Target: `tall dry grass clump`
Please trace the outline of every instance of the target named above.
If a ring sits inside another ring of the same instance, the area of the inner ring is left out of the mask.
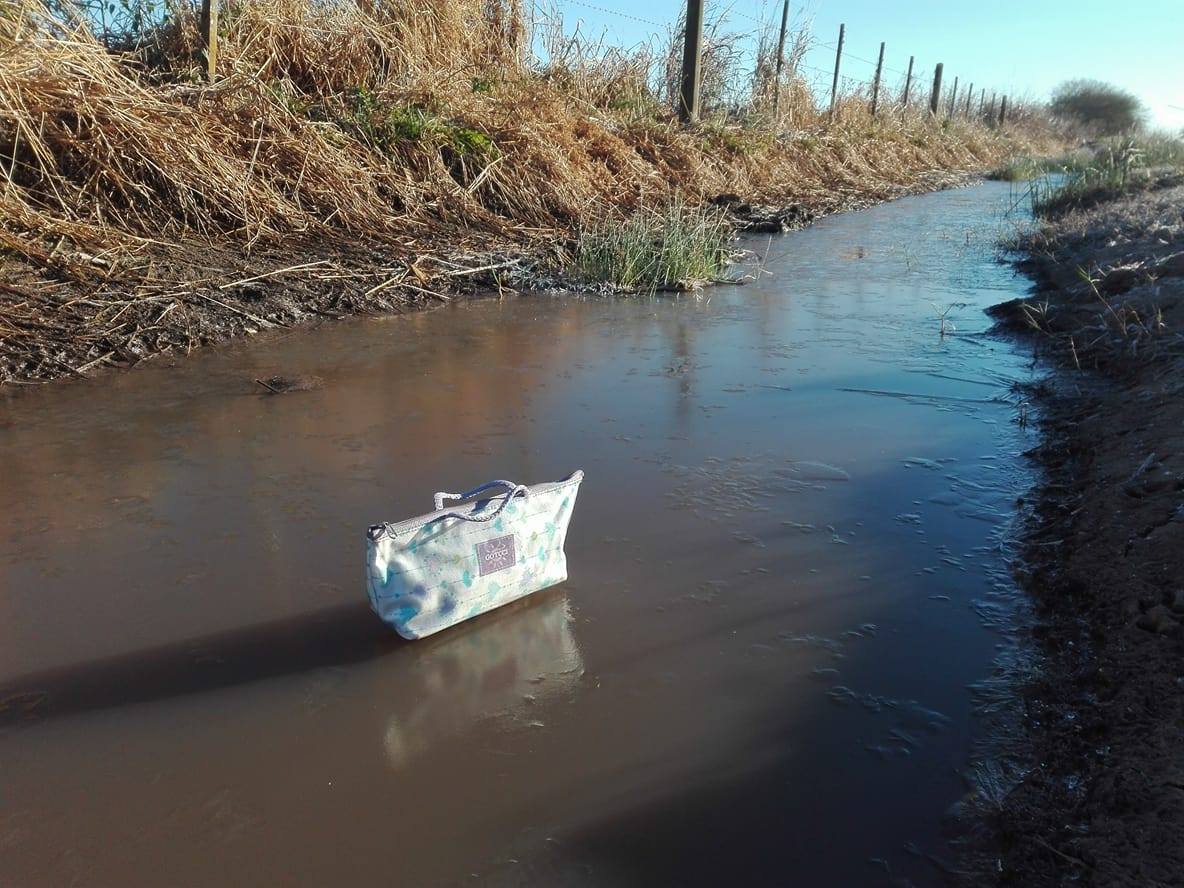
[[[189,6],[181,6],[128,52],[112,53],[85,27],[52,17],[26,2],[7,29],[0,65],[0,150],[5,188],[0,208],[6,228],[32,239],[57,234],[92,245],[130,235],[234,234],[249,244],[269,236],[320,229],[395,233],[403,231],[425,204],[451,198],[431,215],[444,222],[489,221],[472,189],[478,150],[448,152],[435,131],[403,132],[395,115],[434,115],[442,87],[467,73],[455,57],[461,47],[473,56],[484,49],[513,47],[504,23],[475,13],[482,4],[438,4],[418,16],[403,4],[390,4],[388,14],[369,16],[349,4],[272,0],[232,5],[222,48],[226,79],[206,87],[196,81],[196,26]],[[487,52],[489,67],[505,60]]]

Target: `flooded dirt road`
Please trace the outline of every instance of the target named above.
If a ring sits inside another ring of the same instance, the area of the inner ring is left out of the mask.
[[[1008,343],[986,337],[983,307],[1024,292],[1025,284],[991,257],[1009,186],[989,183],[831,218],[768,244],[768,272],[758,282],[682,298],[509,297],[393,319],[352,321],[199,354],[175,367],[149,366],[93,384],[61,384],[0,402],[0,784],[0,885],[697,885],[936,884],[944,813],[965,791],[964,771],[976,723],[968,686],[987,674],[1016,595],[1004,563],[1015,499],[1029,483],[1020,453],[1031,444],[1010,384],[1030,371]],[[578,469],[587,473],[568,539],[570,582],[423,642],[403,643],[369,614],[362,580],[365,526],[430,511],[432,494],[500,477],[535,483]],[[315,391],[269,396],[251,381],[274,372],[316,374],[325,384]],[[957,332],[939,337],[940,313]]]

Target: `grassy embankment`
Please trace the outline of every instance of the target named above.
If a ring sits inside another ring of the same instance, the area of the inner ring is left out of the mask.
[[[535,59],[515,2],[429,0],[416,4],[259,0],[223,4],[218,81],[205,84],[192,6],[170,4],[158,24],[127,27],[98,39],[76,19],[46,14],[43,4],[21,0],[0,10],[0,381],[26,381],[133,363],[144,356],[324,316],[396,309],[478,285],[523,285],[539,273],[564,269],[638,289],[684,285],[718,271],[728,230],[699,209],[722,192],[777,206],[796,204],[821,214],[937,185],[942,176],[991,168],[1015,153],[1041,153],[1053,139],[1023,108],[1004,128],[976,120],[933,121],[920,109],[890,109],[873,121],[861,92],[844,96],[832,121],[788,65],[777,115],[772,114],[773,73],[766,39],[755,72],[740,70],[728,36],[709,32],[703,125],[683,130],[672,116],[677,51],[618,51],[565,39],[560,28],[543,29],[544,59]],[[636,250],[680,239],[678,249],[638,257]]]
[[[1169,138],[1109,144],[1068,173],[1031,189],[1038,222],[1013,243],[1039,287],[1033,298],[996,308],[1003,321],[1030,333],[1057,372],[1037,389],[1044,440],[1034,454],[1044,473],[1035,492],[1020,570],[1035,603],[1034,646],[1038,668],[1022,687],[1031,750],[994,812],[1000,842],[991,867],[1004,885],[1177,885],[1184,868],[1184,768],[1179,752],[1184,713],[1180,674],[1184,656],[1184,209],[1184,145]]]
[[[1086,366],[1097,369],[1123,359],[1153,359],[1164,343],[1163,335],[1174,345],[1176,335],[1164,321],[1164,292],[1173,293],[1176,278],[1184,272],[1184,258],[1177,254],[1171,211],[1174,199],[1156,200],[1154,195],[1184,184],[1184,141],[1163,137],[1117,139],[1055,165],[1043,165],[1019,195],[1030,204],[1037,224],[1022,232],[1010,246],[1025,255],[1021,264],[1041,281],[1047,298],[1019,301],[1000,308],[999,314],[1040,334],[1040,344],[1080,369]]]

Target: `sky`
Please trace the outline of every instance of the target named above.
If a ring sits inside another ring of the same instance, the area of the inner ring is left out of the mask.
[[[1184,0],[1025,0],[992,0],[986,3],[937,3],[912,0],[790,0],[792,26],[810,24],[816,43],[805,59],[804,74],[829,88],[839,24],[847,25],[841,74],[870,82],[881,40],[885,42],[885,84],[901,84],[911,54],[915,57],[915,75],[928,89],[936,62],[944,62],[943,82],[949,86],[957,75],[962,91],[969,83],[1005,94],[1045,99],[1057,83],[1084,76],[1109,82],[1134,93],[1146,106],[1152,126],[1177,131],[1184,129]],[[602,36],[612,44],[627,46],[648,42],[677,19],[683,0],[553,0],[569,32],[578,21],[585,36]],[[752,32],[761,20],[780,22],[781,0],[707,0],[707,17],[725,13],[730,31]]]

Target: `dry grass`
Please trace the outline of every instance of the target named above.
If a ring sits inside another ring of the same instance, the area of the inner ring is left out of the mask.
[[[370,0],[241,0],[224,5],[218,82],[202,83],[193,8],[177,1],[157,26],[98,38],[73,15],[51,15],[35,0],[15,0],[0,13],[0,251],[40,271],[48,286],[75,300],[66,311],[37,288],[0,286],[0,320],[7,319],[0,347],[0,380],[60,374],[64,355],[132,361],[138,352],[193,345],[214,335],[173,325],[170,339],[137,344],[135,326],[99,336],[113,293],[171,300],[177,318],[193,307],[192,293],[206,293],[249,272],[290,265],[329,244],[381,248],[383,267],[354,268],[365,292],[381,283],[387,296],[435,290],[439,278],[457,274],[456,262],[430,261],[444,251],[477,257],[496,251],[538,256],[609,215],[666,204],[676,192],[693,204],[726,191],[768,203],[802,203],[821,213],[920,187],[934,171],[983,170],[1019,149],[1040,151],[1029,130],[1001,132],[967,120],[939,126],[922,115],[869,117],[862,101],[849,96],[832,125],[788,66],[777,120],[770,119],[768,59],[744,87],[725,34],[713,35],[715,65],[705,87],[715,116],[696,131],[678,129],[670,112],[667,52],[627,52],[566,39],[553,25],[547,63],[533,60],[517,0],[424,0],[415,4]],[[94,342],[46,360],[45,339],[84,335]],[[242,311],[234,291],[218,298]],[[194,250],[211,254],[198,269]]]
[[[1180,210],[1184,185],[1172,188],[1133,192],[1082,210],[1073,210],[1020,231],[1008,247],[1027,256],[1022,265],[1041,281],[1042,298],[1005,303],[991,310],[1005,324],[1034,332],[1039,349],[1054,360],[1081,371],[1105,370],[1115,375],[1136,372],[1147,363],[1176,362],[1183,360],[1184,258]]]

